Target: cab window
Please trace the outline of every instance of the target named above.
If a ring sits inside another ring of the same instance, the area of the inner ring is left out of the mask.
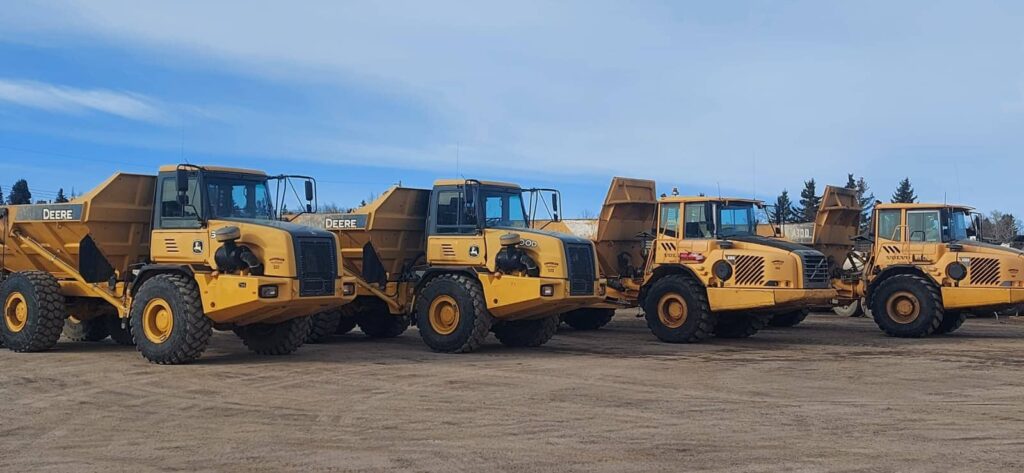
[[[877,228],[878,238],[891,241],[902,241],[902,236],[900,231],[901,223],[901,210],[897,209],[890,209],[888,210],[880,210],[878,213],[878,226]]]
[[[444,190],[437,193],[435,225],[437,234],[470,234],[476,232],[477,220],[476,215],[466,207],[463,190]]]
[[[679,216],[680,204],[676,203],[661,204],[661,212],[660,222],[658,230],[659,234],[671,238],[678,238]]]
[[[177,195],[176,180],[174,176],[160,178],[160,193],[157,211],[159,215],[157,220],[159,228],[201,228],[202,224],[196,210],[202,206],[201,196],[197,189],[197,175],[191,174],[188,181],[188,205],[182,206],[178,201]]]
[[[685,205],[685,214],[684,223],[685,227],[684,234],[686,239],[708,239],[713,238],[713,225],[710,219],[709,205],[705,203],[691,203]]]
[[[909,211],[907,215],[909,235],[910,242],[940,242],[942,233],[941,228],[940,213],[937,209],[933,211]]]

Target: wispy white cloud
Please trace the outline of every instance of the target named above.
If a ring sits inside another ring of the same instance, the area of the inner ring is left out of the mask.
[[[53,112],[72,113],[98,112],[128,119],[153,123],[165,123],[169,118],[158,101],[137,93],[99,89],[87,89],[23,80],[0,79],[0,101]]]

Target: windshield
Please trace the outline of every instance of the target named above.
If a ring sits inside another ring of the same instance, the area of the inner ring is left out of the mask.
[[[971,221],[969,213],[963,210],[955,209],[957,210],[945,210],[946,215],[945,222],[943,229],[944,242],[950,242],[968,239],[968,230]]]
[[[528,223],[520,189],[507,189],[481,188],[479,195],[484,204],[485,222],[485,228],[499,227],[528,228]]]
[[[242,177],[235,175],[227,176],[209,173],[204,175],[203,182],[207,190],[207,196],[210,219],[224,218],[236,218],[270,220],[274,218],[272,205],[265,178],[259,177]]]
[[[752,236],[756,235],[756,221],[753,203],[720,203],[716,206],[717,210],[717,215],[718,227],[716,232],[718,236],[724,238],[736,236]]]

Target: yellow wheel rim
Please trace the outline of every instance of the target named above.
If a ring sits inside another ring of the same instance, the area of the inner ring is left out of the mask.
[[[166,341],[172,332],[174,323],[173,314],[169,305],[166,301],[160,298],[154,298],[147,303],[142,314],[142,326],[144,334],[149,341],[156,344],[160,344]]]
[[[19,293],[12,293],[7,298],[4,305],[4,320],[8,329],[12,332],[17,333],[24,329],[27,323],[28,317],[28,307],[27,302],[23,295]]]
[[[658,303],[658,316],[661,323],[666,327],[674,329],[681,327],[686,322],[688,315],[688,307],[686,301],[680,294],[670,293],[663,296]]]
[[[457,329],[460,319],[460,312],[459,307],[455,299],[450,296],[443,295],[436,298],[431,304],[428,315],[430,325],[435,332],[441,335],[450,335]]]
[[[921,312],[921,305],[919,300],[913,293],[906,291],[900,291],[890,296],[886,303],[887,312],[890,318],[895,322],[901,324],[909,324],[917,320]]]

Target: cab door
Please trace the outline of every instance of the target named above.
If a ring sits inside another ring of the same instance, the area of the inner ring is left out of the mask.
[[[427,240],[427,259],[432,264],[462,265],[469,266],[486,266],[487,250],[483,233],[480,231],[479,216],[474,186],[446,186],[435,188],[431,198],[429,232]]]
[[[906,230],[907,240],[904,246],[906,252],[911,256],[912,262],[916,264],[921,263],[925,264],[935,262],[938,256],[938,247],[942,240],[941,219],[940,209],[926,209],[924,210],[906,210]]]
[[[906,246],[906,242],[904,218],[904,213],[902,209],[882,209],[875,212],[875,252],[878,265],[884,267],[897,264],[906,264],[912,262]]]
[[[158,178],[157,198],[155,203],[153,228],[151,246],[151,260],[157,263],[204,264],[212,258],[210,234],[202,222],[203,197],[198,179],[198,173],[194,172],[189,174],[187,197],[187,202],[183,206],[178,200],[174,173],[163,173]]]

